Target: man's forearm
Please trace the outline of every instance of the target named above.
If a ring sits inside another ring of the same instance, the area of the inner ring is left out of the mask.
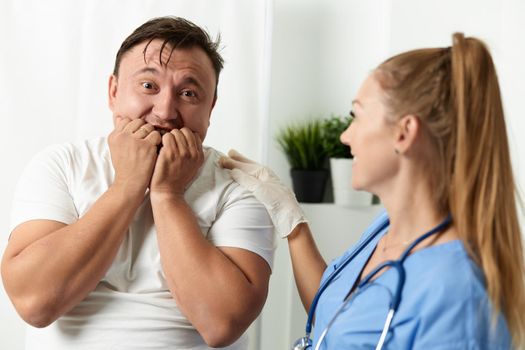
[[[225,346],[239,337],[260,312],[266,297],[266,288],[262,293],[257,276],[253,278],[231,259],[205,239],[201,232],[194,214],[183,198],[158,198],[152,197],[152,205],[163,269],[171,292],[183,312],[209,345],[216,346]]]
[[[17,310],[26,321],[35,326],[46,326],[68,311],[84,298],[94,289],[111,264],[121,243],[125,233],[145,195],[116,185],[109,188],[76,223],[66,226],[56,222],[39,220],[26,222],[15,229],[2,263],[2,275],[5,287]]]

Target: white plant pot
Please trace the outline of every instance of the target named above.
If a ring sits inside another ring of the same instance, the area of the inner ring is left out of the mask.
[[[357,191],[352,188],[352,159],[344,158],[330,158],[331,177],[334,196],[334,201],[336,205],[347,206],[368,206],[372,204],[372,194],[365,191]]]

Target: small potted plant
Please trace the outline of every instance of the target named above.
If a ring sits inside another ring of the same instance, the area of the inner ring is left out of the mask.
[[[364,191],[357,191],[353,189],[351,184],[352,168],[352,162],[353,158],[350,147],[341,143],[340,136],[349,126],[353,119],[349,116],[344,117],[335,115],[331,115],[330,117],[324,120],[322,124],[323,132],[323,146],[327,156],[330,160],[331,177],[335,204],[345,206],[357,206],[370,205],[372,202],[372,194]]]
[[[276,139],[282,150],[286,156],[291,168],[292,185],[298,201],[303,202],[317,203],[322,201],[329,173],[324,166],[327,158],[325,149],[322,143],[323,137],[322,121],[318,120],[311,120],[309,121],[289,126],[285,128],[277,135]]]

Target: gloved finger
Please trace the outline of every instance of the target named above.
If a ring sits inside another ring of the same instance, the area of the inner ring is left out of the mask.
[[[237,162],[230,158],[225,156],[221,156],[219,160],[219,162],[220,166],[226,169],[230,169],[231,170],[237,167]]]
[[[235,169],[239,169],[247,173],[253,173],[256,169],[253,168],[259,166],[255,163],[244,163],[233,159],[228,157],[221,157],[219,160],[219,164],[224,168],[232,170]]]
[[[231,172],[231,177],[240,185],[250,191],[255,191],[256,188],[260,185],[260,181],[254,177],[238,169],[233,169]]]
[[[256,164],[256,162],[252,160],[247,158],[240,153],[236,150],[235,149],[231,149],[228,153],[228,156],[231,158],[240,162],[252,164]]]

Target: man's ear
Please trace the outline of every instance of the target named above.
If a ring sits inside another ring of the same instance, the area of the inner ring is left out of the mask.
[[[111,111],[114,111],[115,99],[116,101],[117,86],[118,78],[113,74],[111,74],[109,78],[108,85],[108,105]]]
[[[421,131],[421,120],[415,115],[410,114],[404,116],[396,123],[396,127],[394,135],[394,151],[400,154],[407,153],[414,144],[416,140],[418,135]]]

